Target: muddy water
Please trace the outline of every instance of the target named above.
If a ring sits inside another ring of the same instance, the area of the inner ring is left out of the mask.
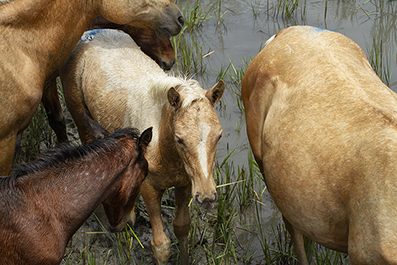
[[[288,18],[283,17],[281,11],[277,12],[278,1],[264,0],[222,0],[219,13],[223,17],[217,20],[215,11],[209,13],[213,17],[208,19],[198,28],[191,33],[185,33],[186,38],[193,43],[202,48],[203,54],[211,53],[203,59],[204,73],[199,73],[195,75],[205,89],[215,84],[221,69],[231,69],[230,63],[238,70],[246,70],[246,63],[258,53],[262,44],[271,36],[286,27],[294,25],[308,25],[330,29],[344,34],[359,44],[366,54],[368,58],[381,50],[384,64],[381,68],[380,75],[388,76],[385,80],[393,90],[397,91],[396,58],[395,50],[397,39],[396,35],[397,2],[375,1],[327,1],[327,9],[324,1],[301,1],[298,9]],[[217,159],[220,163],[228,154],[234,150],[233,155],[228,159],[236,166],[247,166],[249,149],[245,126],[244,115],[239,108],[238,97],[241,85],[227,74],[224,78],[227,84],[227,89],[217,110],[224,132],[224,136],[219,143]],[[258,230],[255,226],[256,218],[256,210],[252,205],[241,217],[236,219],[236,226],[245,229],[234,229],[240,244],[257,252],[260,257],[261,250],[257,234]],[[78,254],[82,249],[81,245],[92,244],[91,250],[96,251],[96,255],[105,257],[108,250],[104,247],[103,242],[112,241],[108,235],[100,235],[94,238],[89,237],[83,232],[100,230],[95,220],[90,219],[91,225],[83,227],[79,232],[80,236],[74,237],[75,248],[72,260],[79,260]],[[151,264],[150,245],[151,231],[146,215],[138,215],[138,222],[144,227],[138,231],[138,237],[143,241],[145,249],[138,249],[133,255],[138,264]],[[272,227],[280,221],[280,216],[265,191],[259,213],[263,228],[270,236]],[[218,2],[214,0],[203,0],[200,4],[200,9],[211,9],[211,5]],[[186,6],[186,0],[177,0],[177,4],[184,10]],[[260,259],[254,259],[253,264],[260,264]],[[164,215],[171,218],[172,214],[165,211]],[[205,264],[203,259],[202,263],[196,260],[195,264]],[[189,0],[188,4],[192,5],[194,0]],[[114,250],[111,255],[117,255]]]

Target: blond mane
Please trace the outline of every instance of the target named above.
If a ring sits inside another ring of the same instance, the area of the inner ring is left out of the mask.
[[[152,81],[150,87],[150,95],[160,103],[163,104],[167,101],[167,94],[170,88],[174,87],[182,96],[182,103],[181,108],[184,109],[188,108],[192,103],[198,100],[205,98],[205,91],[200,85],[197,80],[191,79],[184,76],[175,76],[169,75],[164,78],[157,78]]]

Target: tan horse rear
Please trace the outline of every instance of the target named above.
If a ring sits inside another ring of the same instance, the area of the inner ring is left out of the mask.
[[[175,187],[176,217],[173,224],[175,233],[179,241],[181,265],[189,263],[187,238],[190,226],[190,220],[188,204],[192,195],[196,204],[210,208],[217,198],[216,187],[213,177],[213,170],[217,143],[223,131],[213,107],[220,100],[225,88],[222,81],[209,90],[202,89],[196,81],[169,76],[152,60],[142,52],[129,36],[121,32],[112,30],[88,31],[59,70],[65,93],[65,97],[68,108],[78,128],[81,140],[85,143],[91,139],[82,113],[87,112],[98,122],[107,129],[128,126],[133,123],[136,128],[153,127],[153,139],[147,150],[146,157],[149,163],[149,173],[142,185],[141,191],[153,229],[152,247],[157,264],[166,264],[170,253],[171,241],[165,233],[161,216],[161,199],[165,190],[170,187]]]
[[[247,132],[252,149],[273,198],[284,218],[287,227],[293,236],[300,263],[307,264],[302,234],[328,248],[349,253],[352,264],[397,264],[397,174],[397,105],[396,94],[383,84],[372,69],[360,47],[348,38],[335,32],[304,26],[286,28],[276,34],[249,66],[242,83],[242,95],[246,112]]]
[[[115,23],[156,29],[157,35],[162,38],[167,38],[178,33],[183,25],[183,18],[178,7],[170,0],[155,0],[151,1],[139,0],[50,0],[17,0],[7,3],[2,0],[0,7],[0,48],[1,52],[0,63],[0,115],[0,175],[7,175],[11,168],[15,145],[16,135],[24,130],[28,125],[41,100],[44,82],[60,65],[72,50],[87,27],[95,17],[102,14],[106,18]]]

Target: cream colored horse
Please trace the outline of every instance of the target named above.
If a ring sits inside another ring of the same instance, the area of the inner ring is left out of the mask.
[[[196,204],[209,208],[217,199],[216,187],[213,177],[214,160],[218,141],[222,134],[222,129],[214,109],[215,104],[220,100],[225,88],[223,81],[219,81],[212,89],[205,90],[200,87],[197,81],[168,76],[156,63],[143,53],[128,35],[114,30],[88,31],[61,67],[60,74],[65,93],[66,103],[76,123],[82,142],[91,140],[83,115],[86,111],[96,121],[108,129],[133,125],[139,129],[153,126],[153,139],[147,150],[146,157],[149,163],[149,173],[141,188],[141,192],[149,215],[153,230],[152,248],[157,264],[166,264],[170,254],[170,240],[165,233],[161,216],[161,199],[165,189],[175,186],[176,217],[173,224],[175,233],[179,242],[181,264],[189,264],[187,235],[189,231],[190,223],[188,204],[192,195]]]
[[[95,17],[102,14],[105,18],[115,23],[141,27],[148,27],[156,30],[159,37],[166,38],[179,33],[183,23],[183,18],[178,7],[170,0],[64,0],[18,0],[10,1],[0,0],[0,106],[0,175],[8,175],[11,168],[15,147],[16,136],[27,127],[41,100],[45,81],[60,65],[72,50],[87,27]]]
[[[242,83],[242,95],[246,113],[247,131],[252,150],[268,186],[270,193],[283,216],[287,227],[293,236],[300,263],[307,264],[302,234],[328,248],[348,253],[352,264],[397,264],[397,95],[384,85],[372,69],[364,53],[356,43],[339,33],[306,26],[298,26],[285,29],[276,34],[250,64]]]

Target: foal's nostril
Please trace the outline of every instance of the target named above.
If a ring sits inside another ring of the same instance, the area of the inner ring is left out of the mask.
[[[212,202],[217,202],[218,200],[218,196],[217,192],[214,192],[214,201]]]
[[[185,20],[183,16],[179,16],[178,19],[178,21],[182,27],[184,24]]]
[[[199,201],[199,193],[197,192],[194,197],[194,200],[198,203],[200,204],[203,203]]]

